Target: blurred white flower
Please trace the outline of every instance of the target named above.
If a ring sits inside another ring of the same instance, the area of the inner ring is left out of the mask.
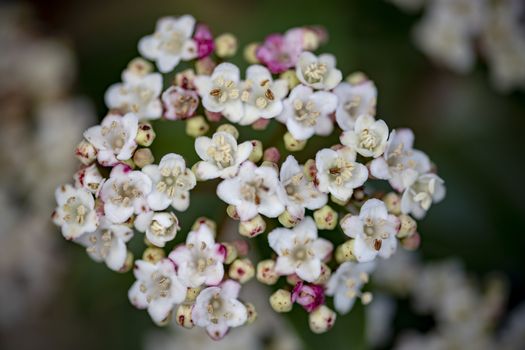
[[[166,243],[174,239],[180,228],[178,219],[173,212],[157,212],[149,211],[137,215],[134,224],[138,231],[145,232],[147,240],[157,247],[164,247]]]
[[[340,83],[332,92],[338,97],[338,104],[335,114],[337,123],[343,131],[352,130],[358,117],[362,115],[367,115],[374,116],[376,111],[377,89],[374,83],[369,80],[366,80],[353,84],[345,82]]]
[[[300,55],[296,70],[297,77],[301,83],[318,90],[331,90],[337,86],[342,80],[342,72],[336,68],[336,60],[334,56],[330,54],[324,54],[317,56],[307,50]]]
[[[418,176],[418,173],[413,173],[411,178],[407,179],[405,184],[406,188],[402,195],[401,204],[401,211],[405,214],[412,214],[417,219],[422,219],[432,204],[439,202],[444,198],[446,191],[443,180],[438,176],[431,173]]]

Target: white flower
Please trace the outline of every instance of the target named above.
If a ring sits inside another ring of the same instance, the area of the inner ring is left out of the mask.
[[[377,89],[374,83],[370,80],[366,80],[356,84],[352,84],[344,82],[340,83],[332,92],[338,97],[338,104],[335,115],[336,117],[336,121],[340,128],[345,131],[354,129],[355,122],[360,115],[375,115],[377,95]]]
[[[176,274],[175,267],[169,259],[163,259],[156,263],[152,263],[141,260],[135,261],[134,275],[137,280],[132,286],[128,293],[128,297],[131,303],[136,307],[140,309],[147,309],[150,316],[155,323],[162,324],[167,320],[175,305],[184,301],[186,296],[187,289],[180,282]]]
[[[100,173],[98,169],[96,164],[92,164],[92,165],[82,168],[74,174],[75,187],[79,188],[83,188],[87,190],[96,196],[97,196],[105,180]]]
[[[268,217],[273,218],[279,216],[285,209],[282,199],[284,194],[275,169],[267,166],[262,166],[258,167],[250,161],[246,161],[241,166],[238,174],[235,178],[223,180],[217,187],[217,194],[221,200],[236,207],[238,215],[243,222],[254,217],[259,213]]]
[[[368,282],[369,275],[374,269],[375,265],[373,262],[363,263],[345,262],[339,266],[337,270],[332,274],[326,286],[326,294],[334,297],[334,306],[337,311],[342,314],[347,314],[354,305],[356,297],[361,296],[361,289],[364,284]]]
[[[366,262],[374,260],[378,254],[381,258],[389,258],[395,251],[397,247],[397,240],[396,235],[399,228],[399,221],[396,216],[389,214],[385,204],[381,200],[375,199],[368,199],[361,208],[359,215],[348,216],[342,220],[340,224],[345,234],[354,239],[354,248],[353,252],[359,262]]]
[[[422,152],[413,148],[414,136],[413,132],[409,129],[398,129],[391,132],[386,149],[382,157],[377,158],[372,161],[370,165],[370,173],[375,177],[381,179],[388,180],[392,187],[398,191],[402,192],[408,182],[414,175],[414,173],[421,174],[429,172],[431,168],[430,159]]]
[[[165,73],[173,70],[181,60],[191,60],[197,57],[196,43],[191,38],[195,24],[195,20],[192,16],[186,15],[178,18],[172,17],[165,17],[158,20],[155,33],[145,37],[139,41],[138,48],[142,56],[155,61],[160,72]]]
[[[198,231],[193,231],[188,234],[185,245],[181,245],[174,249],[169,255],[169,259],[173,261],[177,267],[178,275],[182,283],[187,287],[196,288],[204,285],[218,285],[224,276],[224,269],[223,265],[226,255],[226,250],[223,245],[215,242],[213,234],[207,225],[200,225]]]
[[[105,96],[105,101],[108,108],[112,108],[120,110],[125,113],[132,112],[140,119],[158,119],[162,114],[162,105],[159,97],[162,89],[163,81],[162,75],[158,73],[144,74],[139,74],[132,71],[124,71],[122,78],[123,82],[114,84],[107,89]]]
[[[233,177],[237,174],[240,164],[247,160],[253,148],[252,144],[249,140],[238,145],[236,139],[229,133],[220,131],[213,134],[211,139],[204,136],[198,137],[195,141],[195,149],[198,155],[203,161],[196,164],[195,171],[198,179],[203,180],[213,179],[218,177],[225,178]]]
[[[196,184],[196,180],[195,176],[191,170],[186,168],[185,160],[180,155],[171,153],[165,155],[161,160],[159,165],[147,165],[141,171],[151,179],[153,185],[153,189],[147,198],[149,207],[153,210],[163,210],[171,206],[179,211],[184,211],[188,208],[190,201],[190,190],[194,188]]]
[[[403,193],[401,201],[401,209],[404,214],[412,214],[417,219],[421,219],[425,216],[426,212],[430,207],[432,203],[436,203],[442,200],[445,196],[446,192],[443,180],[439,176],[429,173],[431,174],[425,174],[408,179],[405,191]]]
[[[336,64],[336,60],[334,56],[330,54],[323,54],[317,57],[312,52],[304,51],[301,55],[297,64],[296,73],[299,80],[304,84],[319,90],[330,90],[337,86],[342,81],[342,75],[341,71],[335,68]]]
[[[386,147],[389,134],[388,127],[383,120],[375,120],[374,117],[367,115],[360,115],[356,121],[353,130],[345,131],[340,138],[342,144],[351,148],[364,157],[371,157],[376,158],[382,155]]]
[[[273,80],[272,76],[268,69],[259,65],[251,65],[246,72],[246,79],[242,85],[241,100],[245,103],[244,110],[244,117],[238,122],[242,125],[247,125],[251,124],[260,118],[270,119],[275,117],[281,113],[283,109],[282,99],[288,94],[288,82],[283,79]]]
[[[160,247],[164,247],[166,242],[173,240],[180,229],[178,219],[173,212],[156,212],[151,211],[142,213],[137,216],[134,223],[137,230],[146,233],[146,239],[154,245]]]
[[[104,203],[104,214],[109,220],[115,223],[122,223],[128,220],[134,214],[138,214],[147,210],[146,196],[151,192],[152,186],[152,182],[146,175],[139,171],[132,171],[127,165],[119,164],[113,168],[110,174],[110,178],[104,183],[100,192],[100,197]]]
[[[111,270],[118,271],[122,269],[126,263],[127,253],[126,243],[133,237],[133,231],[129,226],[120,224],[114,224],[102,217],[99,228],[95,232],[84,234],[74,241],[86,247],[86,251],[94,261],[100,262],[104,261]]]
[[[321,263],[331,252],[333,247],[331,242],[322,238],[318,238],[317,229],[314,220],[310,217],[305,217],[305,219],[292,229],[278,228],[269,233],[268,237],[269,245],[278,255],[275,267],[276,274],[285,275],[297,274],[300,278],[308,282],[312,282],[319,278],[321,271]]]
[[[304,216],[305,212],[305,208],[312,210],[318,209],[325,205],[328,199],[327,195],[321,192],[315,187],[314,183],[306,178],[303,167],[299,165],[296,159],[290,155],[281,166],[280,175],[280,181],[285,190],[286,195],[284,199],[287,211],[289,212],[292,217],[301,220]]]
[[[343,148],[338,150],[326,149],[319,150],[316,155],[316,161],[318,188],[321,192],[330,193],[339,200],[346,201],[352,196],[354,189],[363,185],[368,178],[368,171],[366,166],[355,161],[356,157],[355,152],[348,148]]]
[[[193,321],[197,326],[205,328],[210,337],[217,340],[222,338],[227,332],[230,327],[237,327],[243,325],[247,319],[247,311],[245,306],[237,299],[240,289],[240,284],[231,280],[227,280],[217,287],[209,287],[200,292],[196,300],[192,313],[192,317]]]
[[[211,76],[203,75],[199,75],[193,80],[198,92],[202,99],[202,103],[205,109],[211,112],[221,113],[232,122],[239,122],[244,115],[244,107],[241,100],[240,85],[240,72],[237,66],[230,63],[222,63],[215,68]]]
[[[286,124],[288,130],[296,140],[306,140],[315,134],[325,136],[330,135],[333,129],[333,122],[330,116],[336,109],[337,105],[337,96],[332,93],[323,91],[313,92],[312,88],[303,85],[299,85],[290,92],[289,97],[284,100],[284,107],[282,113],[278,116],[278,120]]]
[[[127,160],[131,158],[137,146],[135,140],[138,129],[138,118],[134,113],[129,113],[124,116],[113,114],[107,115],[102,121],[100,125],[94,126],[84,132],[84,137],[98,150],[97,159],[100,164],[104,166],[112,166],[121,161]]]
[[[58,187],[55,192],[55,198],[57,203],[57,207],[53,213],[52,218],[55,224],[61,227],[63,236],[67,239],[73,239],[77,238],[83,234],[93,232],[97,229],[98,223],[98,218],[94,208],[95,201],[91,193],[84,189],[80,188],[76,188],[67,184]]]

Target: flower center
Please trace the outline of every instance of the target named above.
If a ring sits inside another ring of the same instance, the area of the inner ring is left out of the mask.
[[[284,186],[288,197],[297,203],[301,203],[305,200],[300,192],[300,185],[304,177],[305,176],[301,173],[297,173],[292,177],[291,178],[288,183]]]
[[[159,44],[159,49],[173,55],[177,55],[181,53],[183,46],[185,41],[184,36],[181,32],[177,31],[173,31],[162,39]]]
[[[129,207],[132,203],[132,201],[138,197],[142,196],[142,192],[130,181],[126,181],[119,185],[113,183],[113,188],[116,194],[111,198],[111,202],[125,207]]]
[[[303,75],[306,81],[311,84],[322,82],[324,79],[325,74],[326,74],[328,69],[325,63],[310,63],[306,68],[303,73]]]
[[[378,139],[376,134],[372,131],[368,129],[365,129],[360,133],[359,138],[359,144],[361,148],[367,149],[371,151],[375,149],[377,147],[378,143]]]
[[[140,285],[140,290],[143,294],[149,292],[146,297],[147,297],[147,302],[149,303],[153,300],[160,298],[164,298],[170,296],[170,290],[172,282],[170,278],[161,274],[157,271],[151,275],[152,279],[152,282],[149,289],[144,283]]]
[[[101,132],[102,136],[105,137],[110,146],[108,148],[113,149],[115,153],[119,153],[125,143],[127,136],[126,131],[122,129],[121,125],[114,120],[109,127],[107,126],[102,127]]]
[[[320,112],[315,104],[311,101],[304,103],[301,99],[296,99],[293,101],[293,105],[295,112],[295,119],[302,124],[306,126],[311,126],[316,125],[317,119],[320,115]]]
[[[432,203],[432,196],[435,192],[436,180],[432,178],[426,183],[419,181],[418,180],[410,191],[412,195],[415,202],[419,202],[420,206],[425,210],[429,209]]]
[[[256,107],[260,109],[266,108],[271,102],[275,100],[275,96],[273,92],[270,88],[270,80],[266,79],[266,80],[261,81],[258,88],[256,86],[255,90],[257,90],[256,96],[252,100]],[[253,83],[250,79],[245,81],[246,88],[242,91],[241,96],[241,101],[246,102],[251,101],[254,88]]]
[[[332,177],[332,181],[338,186],[342,185],[352,178],[353,174],[353,171],[355,167],[354,163],[348,161],[341,157],[337,157],[332,167],[329,169],[329,173]]]
[[[233,150],[232,146],[227,142],[224,136],[220,135],[214,142],[213,145],[208,148],[207,153],[215,162],[219,169],[223,169],[233,165],[234,161],[234,157]]]
[[[375,250],[378,251],[381,249],[383,241],[384,240],[389,238],[389,234],[384,230],[385,220],[374,220],[370,218],[366,218],[364,222],[364,228],[363,228],[365,236],[365,240],[367,244]]]
[[[223,104],[231,100],[235,100],[240,97],[240,93],[238,88],[236,84],[232,80],[224,79],[222,76],[215,79],[214,82],[215,87],[210,91],[210,96],[212,96],[218,103]]]
[[[245,183],[241,185],[241,195],[244,200],[254,203],[258,206],[261,202],[261,195],[260,197],[261,192],[268,192],[269,188],[264,185],[264,179],[257,179],[257,180]]]
[[[89,242],[91,245],[86,248],[87,252],[95,255],[101,258],[105,259],[109,254],[114,236],[112,230],[107,229],[102,232],[99,238],[96,234],[89,235]]]
[[[190,181],[184,175],[179,167],[163,167],[160,171],[161,175],[161,179],[156,186],[156,190],[161,193],[165,193],[168,197],[172,198],[180,191],[187,191],[190,187]]]
[[[347,100],[345,104],[343,106],[345,110],[350,116],[355,117],[356,117],[362,100],[361,96],[353,96],[351,99]]]
[[[63,220],[69,223],[75,223],[79,225],[83,225],[85,221],[85,218],[89,210],[79,201],[77,197],[69,197],[64,206],[65,214]]]

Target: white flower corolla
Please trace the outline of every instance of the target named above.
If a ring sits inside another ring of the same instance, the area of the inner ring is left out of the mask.
[[[262,166],[258,167],[250,161],[247,161],[242,164],[236,177],[222,181],[217,188],[217,194],[221,200],[236,207],[237,212],[241,220],[244,221],[251,219],[259,213],[267,217],[274,218],[280,215],[286,209],[282,199],[284,195],[282,187],[278,178],[277,172],[274,168],[267,166]]]
[[[194,169],[196,177],[200,180],[207,180],[219,177],[224,179],[232,177],[236,175],[241,164],[248,159],[253,148],[252,144],[249,140],[238,145],[236,140],[230,133],[222,131],[217,131],[211,138],[204,136],[198,137],[195,141],[195,149],[198,155],[203,161],[197,163]]]
[[[351,148],[364,157],[371,157],[376,158],[382,155],[386,147],[389,134],[388,126],[386,124],[383,120],[377,120],[373,117],[368,115],[360,115],[356,121],[353,130],[346,131],[341,135],[340,140],[343,145]]]
[[[339,266],[335,272],[331,276],[326,286],[326,295],[334,297],[334,306],[337,311],[342,314],[347,314],[352,308],[355,302],[356,298],[361,296],[361,289],[369,280],[369,274],[373,272],[375,267],[375,262],[356,263],[348,261]]]
[[[146,197],[151,191],[152,187],[152,183],[149,177],[139,171],[134,171],[129,167],[120,163],[112,169],[110,176],[103,185],[99,195],[104,204],[104,214],[112,223],[122,223],[131,218],[133,214],[138,214],[147,211],[147,204]]]
[[[306,140],[315,134],[323,136],[329,135],[333,130],[333,122],[330,116],[336,109],[337,105],[337,96],[332,93],[323,91],[313,92],[312,88],[303,85],[299,85],[291,91],[289,97],[283,101],[284,107],[282,113],[278,116],[278,120],[286,124],[288,130],[296,140]]]
[[[188,234],[185,245],[181,245],[177,247],[169,254],[169,258],[177,267],[178,275],[182,283],[187,287],[196,288],[205,285],[218,285],[224,276],[224,270],[223,263],[226,257],[226,249],[222,244],[216,243],[212,232],[207,225],[200,225],[197,231],[192,231]]]
[[[132,71],[125,71],[122,75],[123,82],[114,84],[107,89],[105,96],[105,101],[108,108],[113,109],[117,109],[124,113],[132,112],[140,119],[157,119],[161,117],[162,113],[162,105],[159,97],[162,90],[163,80],[162,75],[158,73],[143,74],[139,74]]]
[[[411,214],[417,219],[422,219],[432,204],[440,201],[445,197],[446,191],[443,180],[435,174],[430,173],[417,176],[417,174],[412,174],[414,175],[411,179],[407,179],[406,188],[402,195],[401,204],[401,211],[405,214]]]
[[[352,84],[345,82],[340,83],[332,92],[338,97],[338,104],[335,114],[337,123],[343,131],[352,130],[358,117],[362,115],[369,115],[374,116],[376,111],[377,89],[374,83],[370,80],[366,80],[355,84]]]
[[[112,114],[107,115],[102,121],[100,125],[94,126],[84,132],[84,136],[97,150],[97,160],[103,166],[112,166],[116,164],[120,161],[129,160],[132,156],[137,146],[135,139],[137,135],[138,127],[138,119],[136,115],[131,112],[123,116]]]
[[[190,190],[194,188],[196,184],[196,178],[192,171],[186,167],[185,159],[177,154],[172,153],[164,155],[158,165],[147,165],[141,171],[148,176],[152,181],[153,187],[147,198],[148,205],[153,210],[164,210],[170,206],[179,211],[184,211],[188,208],[190,201]]]
[[[317,189],[313,182],[308,180],[305,174],[304,169],[297,161],[294,157],[290,155],[281,166],[280,173],[280,179],[281,183],[284,188],[285,195],[284,200],[286,207],[286,209],[294,219],[302,220],[304,218],[305,208],[312,210],[318,209],[327,204],[328,196]]]
[[[363,185],[368,178],[368,169],[362,164],[356,162],[356,154],[351,148],[342,148],[337,150],[327,149],[323,149],[317,152],[315,161],[317,172],[316,176],[318,183],[318,189],[324,193],[330,193],[336,198],[342,201],[347,201],[352,195],[354,189]]]
[[[88,191],[82,188],[76,188],[67,184],[58,187],[55,192],[55,198],[58,205],[52,215],[53,222],[57,225],[61,227],[62,234],[67,239],[74,239],[79,237],[83,234],[93,232],[96,230],[99,223],[98,217],[94,207],[95,201],[92,194]]]
[[[472,39],[479,33],[486,21],[486,15],[489,10],[487,7],[488,0],[441,0],[437,1],[431,1],[426,12],[426,16],[434,19],[437,18],[441,18],[444,23],[451,24],[452,21],[459,26],[458,30],[467,35]]]
[[[178,219],[174,213],[170,212],[157,212],[150,211],[139,214],[135,219],[134,224],[137,230],[141,232],[145,232],[147,240],[157,247],[164,247],[166,243],[174,239],[180,228]]]
[[[334,56],[330,54],[324,54],[317,56],[310,52],[306,51],[301,54],[301,55],[297,64],[296,71],[296,75],[300,82],[315,89],[322,90],[330,90],[336,87],[342,81],[342,74],[340,70],[336,69],[336,60]]]
[[[78,171],[74,175],[75,187],[79,188],[83,188],[87,190],[96,196],[97,196],[100,190],[105,179],[100,173],[98,169],[96,164],[92,164],[89,166],[83,167]]]
[[[295,273],[302,279],[308,282],[314,282],[321,274],[321,263],[332,252],[333,246],[331,242],[322,238],[318,238],[317,226],[311,217],[306,217],[298,225],[291,229],[279,228],[275,229],[268,234],[268,241],[270,246],[278,255],[275,267],[276,273],[280,275],[290,275]]]
[[[154,34],[144,37],[139,41],[138,48],[142,56],[155,61],[160,72],[165,73],[172,71],[178,65],[181,60],[190,60],[197,57],[197,51],[196,44],[191,38],[194,30],[195,20],[191,15],[185,15],[178,18],[172,17],[165,17],[158,20]]]
[[[246,72],[246,79],[242,84],[241,101],[245,102],[244,109],[244,115],[238,124],[247,125],[251,124],[260,118],[268,119],[273,118],[280,114],[283,109],[283,105],[282,101],[288,92],[288,82],[282,78],[274,81],[270,72],[267,68],[259,65],[251,65]]]
[[[343,219],[340,224],[343,231],[346,235],[354,239],[354,246],[353,253],[359,262],[368,262],[374,260],[378,255],[382,258],[388,258],[396,251],[397,245],[397,240],[396,235],[399,228],[399,221],[396,216],[389,214],[385,204],[381,200],[375,199],[368,199],[361,208],[359,215],[348,216]]]
[[[386,149],[382,157],[377,158],[372,161],[370,165],[370,171],[371,175],[379,179],[388,180],[391,186],[398,191],[402,192],[408,182],[416,174],[425,174],[431,170],[431,166],[430,161],[426,154],[419,150],[413,149],[414,135],[410,129],[396,129],[391,132]]]
[[[127,255],[127,249],[126,244],[133,236],[133,230],[129,226],[120,224],[114,224],[105,218],[101,218],[99,228],[94,232],[84,234],[74,241],[85,247],[87,252],[92,259],[97,262],[105,262],[108,268],[115,271],[119,271],[125,266]]]
[[[136,281],[132,286],[128,292],[128,297],[131,303],[138,309],[147,309],[150,316],[155,323],[160,325],[165,323],[170,315],[175,305],[184,301],[186,296],[187,288],[182,285],[177,277],[175,267],[169,259],[164,259],[154,263],[152,263],[141,260],[135,261],[134,274]]]
[[[194,79],[194,83],[201,98],[204,108],[211,112],[220,113],[232,122],[239,122],[244,115],[244,107],[241,99],[240,72],[238,67],[230,63],[222,63],[215,68],[211,76],[205,75],[199,75]]]

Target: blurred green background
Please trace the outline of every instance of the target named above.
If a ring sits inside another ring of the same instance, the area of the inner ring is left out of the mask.
[[[479,62],[474,72],[465,76],[456,75],[434,65],[416,49],[411,40],[411,28],[420,15],[408,15],[383,0],[282,1],[168,0],[131,1],[115,0],[70,1],[64,0],[34,1],[38,15],[49,32],[62,36],[70,43],[78,58],[79,76],[77,90],[94,100],[100,118],[106,114],[102,96],[109,85],[120,80],[120,73],[129,61],[137,55],[136,44],[141,37],[152,32],[157,18],[167,15],[191,14],[209,25],[215,35],[230,31],[237,36],[241,47],[253,41],[262,41],[267,34],[302,25],[317,24],[327,27],[331,40],[319,51],[334,53],[338,59],[338,66],[346,74],[359,70],[365,72],[378,86],[378,115],[392,127],[411,127],[416,135],[416,147],[427,152],[439,168],[439,172],[446,182],[448,194],[444,202],[435,206],[419,226],[422,241],[421,252],[426,260],[459,256],[469,270],[482,274],[496,270],[505,272],[511,280],[510,308],[525,297],[525,253],[525,203],[524,166],[525,95],[521,91],[504,95],[496,92],[490,84],[484,62]],[[90,260],[82,249],[62,240],[57,230],[56,239],[62,241],[63,258],[56,262],[67,266],[66,276],[53,302],[34,322],[41,322],[39,338],[45,339],[44,348],[65,349],[141,349],[143,332],[154,327],[145,312],[135,310],[127,301],[127,289],[133,280],[131,274],[119,275]],[[339,319],[333,332],[321,337],[308,335],[306,314],[297,311],[292,317],[300,324],[310,347],[327,346],[357,349],[366,347],[357,339],[352,343],[348,330],[358,337],[363,327],[359,306],[353,313]],[[234,61],[244,67],[241,54]],[[206,214],[214,216],[211,207]]]

